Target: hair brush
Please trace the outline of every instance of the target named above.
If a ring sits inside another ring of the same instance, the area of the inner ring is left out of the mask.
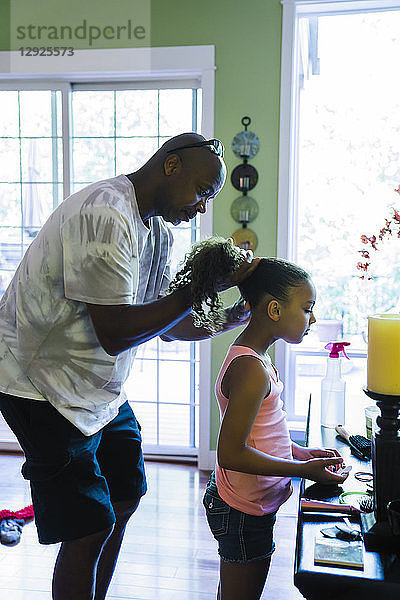
[[[365,437],[360,435],[350,435],[346,430],[343,425],[340,424],[335,427],[335,429],[341,440],[348,444],[351,449],[352,454],[361,460],[371,460],[371,441]]]

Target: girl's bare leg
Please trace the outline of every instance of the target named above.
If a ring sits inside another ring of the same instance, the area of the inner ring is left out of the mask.
[[[269,569],[271,557],[256,560],[246,563],[233,563],[224,561],[220,561],[220,579],[217,600],[259,600],[261,596],[265,583]]]

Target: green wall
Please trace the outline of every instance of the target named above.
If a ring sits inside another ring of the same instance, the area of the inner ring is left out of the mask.
[[[216,55],[215,121],[215,135],[223,140],[227,149],[226,156],[228,178],[224,188],[214,202],[214,233],[225,236],[230,235],[238,226],[230,217],[230,204],[239,195],[230,182],[229,175],[233,168],[240,162],[231,150],[231,141],[234,135],[242,129],[241,117],[248,114],[252,119],[250,129],[256,132],[260,139],[260,151],[250,163],[258,169],[259,181],[251,195],[259,202],[259,217],[250,225],[259,238],[258,255],[273,255],[276,251],[278,155],[281,31],[281,5],[279,0],[250,0],[246,2],[239,0],[167,0],[152,0],[151,38],[153,46],[214,44]],[[214,382],[228,345],[232,342],[236,334],[228,333],[215,338],[212,343],[212,382]],[[219,425],[219,417],[216,404],[213,400],[211,411],[211,431],[212,447],[214,449]],[[227,293],[228,300],[237,296]]]
[[[281,0],[167,0],[151,0],[150,33],[152,46],[168,46],[214,44],[216,52],[215,135],[225,142],[228,178],[223,190],[213,202],[214,233],[229,236],[238,226],[230,217],[230,205],[239,193],[230,184],[229,173],[240,162],[231,151],[231,139],[242,127],[240,120],[246,114],[253,119],[250,128],[259,136],[261,145],[259,153],[251,162],[258,170],[260,180],[251,195],[258,201],[260,209],[259,217],[250,225],[259,238],[258,255],[273,255],[276,250],[278,153],[281,28]],[[111,3],[105,0],[86,0],[82,3],[72,0],[67,4],[62,0],[37,0],[27,4],[35,12],[36,22],[39,14],[42,23],[54,22],[53,15],[59,10],[64,11],[66,22],[71,22],[72,13],[77,23],[86,17],[93,23],[110,22],[111,13],[115,22],[122,23],[132,16],[132,11],[127,11],[127,6],[134,6],[133,0],[115,0]],[[235,334],[226,333],[212,341],[212,381],[214,381],[228,345],[234,340]],[[0,0],[0,48],[9,49],[9,0]],[[212,446],[214,449],[219,425],[219,418],[216,403],[212,401],[211,424]],[[235,292],[227,292],[226,297],[227,302],[236,298]],[[77,13],[80,3],[82,7],[82,14]],[[83,41],[78,47],[88,47]],[[12,0],[23,3],[28,0]],[[107,47],[117,46],[110,43]]]

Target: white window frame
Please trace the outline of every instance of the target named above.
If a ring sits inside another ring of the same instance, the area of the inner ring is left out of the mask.
[[[297,236],[297,175],[298,171],[299,87],[294,79],[297,71],[298,24],[300,17],[375,12],[400,9],[400,0],[280,0],[283,6],[282,23],[280,121],[279,150],[278,199],[277,256],[296,262],[295,240]],[[284,342],[278,341],[275,347],[275,362],[287,389],[295,389],[295,375],[294,360],[290,361],[290,351]],[[291,400],[284,397],[291,432],[301,437],[306,423],[293,419],[295,413],[293,403],[294,393]]]
[[[23,63],[17,52],[0,52],[0,90],[11,89],[45,89],[70,90],[71,83],[124,82],[127,88],[143,87],[143,82],[155,80],[168,82],[168,88],[172,82],[195,81],[202,90],[201,134],[208,139],[214,138],[215,45],[197,46],[94,50],[76,50],[73,57],[47,57],[44,61],[37,57],[26,57],[29,71],[20,68]],[[198,464],[202,470],[210,467],[210,401],[211,379],[211,340],[205,340],[199,344],[199,441]],[[68,100],[71,96],[63,93],[63,141],[70,140],[70,106]],[[200,238],[212,236],[212,209],[200,217]],[[64,197],[70,194],[71,173],[64,169]],[[72,162],[67,159],[70,152],[69,144],[64,141],[64,167]],[[14,443],[1,445],[6,450],[15,450],[20,448]],[[17,72],[10,73],[10,65],[16,65],[21,69]]]

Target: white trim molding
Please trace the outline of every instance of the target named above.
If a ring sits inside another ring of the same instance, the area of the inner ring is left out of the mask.
[[[0,65],[1,77],[10,79],[31,77],[51,79],[78,79],[87,81],[101,76],[103,80],[134,78],[173,78],[177,76],[183,77],[194,74],[201,75],[205,69],[215,70],[215,45],[204,45],[202,46],[184,46],[164,47],[75,50],[73,56],[22,56],[19,51],[0,52]]]
[[[202,341],[199,345],[200,384],[199,393],[199,414],[200,424],[199,437],[200,441],[198,459],[198,467],[202,470],[212,470],[215,465],[215,451],[210,450],[210,435],[211,421],[210,417],[211,405],[211,341]]]
[[[395,10],[400,8],[400,4],[399,0],[280,0],[283,6],[289,6],[293,7],[298,15],[335,14],[342,14],[366,12],[373,12],[389,10]]]

